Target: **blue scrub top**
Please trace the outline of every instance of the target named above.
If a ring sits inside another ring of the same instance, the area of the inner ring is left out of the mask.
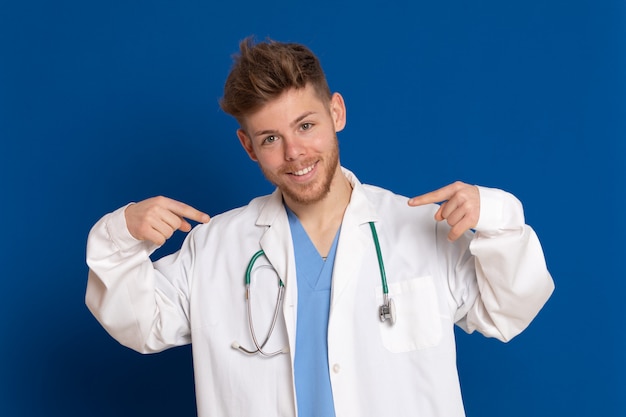
[[[298,413],[299,417],[331,417],[335,416],[329,371],[327,335],[329,314],[332,273],[335,258],[337,243],[340,232],[338,230],[326,260],[321,257],[296,215],[287,208],[295,255],[298,291],[298,299],[295,362],[295,379]]]

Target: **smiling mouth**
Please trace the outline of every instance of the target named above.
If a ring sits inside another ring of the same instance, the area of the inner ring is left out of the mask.
[[[302,176],[307,174],[313,170],[315,166],[315,164],[313,164],[310,166],[294,172],[291,172],[291,175],[298,176]]]

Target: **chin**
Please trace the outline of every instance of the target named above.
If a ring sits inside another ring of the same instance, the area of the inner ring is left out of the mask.
[[[306,190],[295,190],[288,188],[281,188],[282,193],[286,196],[291,200],[299,204],[313,204],[322,201],[329,194],[330,190],[330,183],[326,186],[320,186],[310,187]]]

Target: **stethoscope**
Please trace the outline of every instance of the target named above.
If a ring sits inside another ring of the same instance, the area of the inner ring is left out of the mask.
[[[276,324],[284,293],[284,282],[279,278],[279,288],[275,307],[271,324],[269,330],[261,344],[257,338],[252,318],[251,296],[250,286],[252,270],[256,262],[260,257],[265,255],[264,250],[259,250],[251,258],[245,273],[245,280],[247,312],[250,333],[255,347],[252,351],[243,347],[237,342],[233,341],[231,347],[249,355],[260,354],[266,357],[271,357],[283,353],[289,353],[288,346],[272,352],[266,352],[264,349],[272,334]],[[394,301],[389,296],[384,264],[377,233],[375,226],[373,222],[369,222],[370,227],[376,251],[382,284],[383,300],[383,304],[379,306],[378,312],[381,322],[388,320],[391,325],[394,325],[396,321],[396,313]]]

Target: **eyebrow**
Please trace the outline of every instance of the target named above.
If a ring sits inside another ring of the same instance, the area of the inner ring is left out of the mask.
[[[298,124],[303,120],[308,117],[316,113],[316,112],[313,111],[309,111],[304,113],[298,117],[293,121],[290,123],[290,127],[293,127]],[[268,129],[268,130],[259,131],[254,133],[254,137],[262,136],[277,133],[277,131],[272,129]]]
[[[290,123],[290,127],[293,127],[298,124],[303,120],[313,114],[315,114],[315,112],[313,111],[309,111],[307,112],[306,112],[297,118],[292,122]]]

